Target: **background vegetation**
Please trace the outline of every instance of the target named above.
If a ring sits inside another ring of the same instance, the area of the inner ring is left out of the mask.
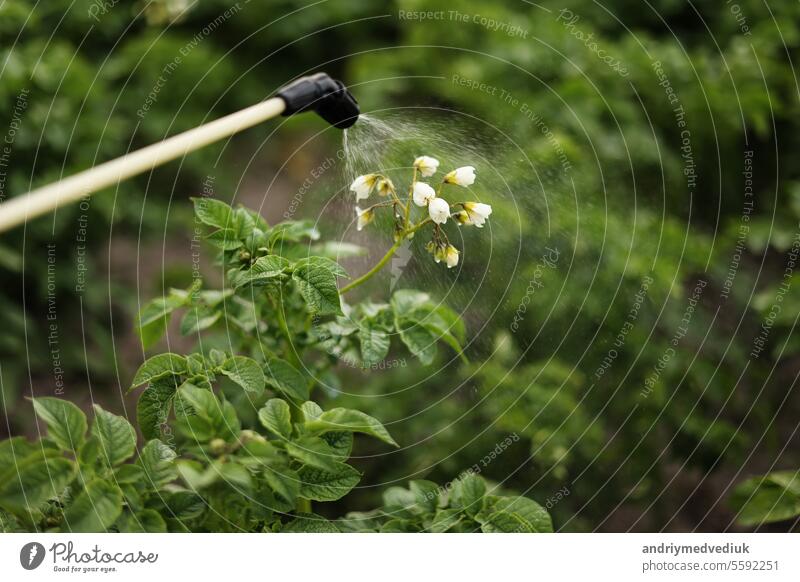
[[[357,445],[352,462],[367,475],[357,494],[324,509],[330,517],[379,505],[379,488],[418,477],[444,483],[477,465],[482,477],[545,503],[558,530],[796,529],[800,507],[797,382],[800,344],[794,332],[800,303],[795,267],[800,201],[797,164],[800,93],[797,77],[800,7],[790,0],[699,5],[675,0],[542,3],[450,0],[441,8],[413,0],[373,4],[351,1],[245,3],[219,0],[120,2],[6,0],[0,7],[0,128],[9,146],[0,166],[4,198],[257,101],[298,75],[322,69],[347,81],[372,120],[349,133],[359,156],[348,169],[337,154],[343,136],[310,116],[265,126],[236,137],[1,237],[0,350],[5,433],[36,434],[31,405],[21,397],[63,395],[87,411],[93,401],[114,412],[133,411],[124,394],[145,353],[133,329],[140,306],[170,287],[188,288],[197,264],[211,280],[222,276],[195,243],[189,196],[205,193],[253,206],[269,220],[310,217],[331,235],[372,248],[369,235],[354,235],[345,188],[349,174],[374,160],[391,169],[422,153],[477,166],[476,193],[494,205],[490,246],[465,237],[464,268],[457,273],[434,268],[420,248],[360,296],[385,301],[394,286],[423,288],[461,313],[467,322],[469,365],[442,349],[431,368],[390,353],[383,368],[342,370],[342,387],[327,394],[328,406],[355,407],[383,420],[401,447],[388,453],[366,442]],[[191,344],[175,327],[154,351]],[[386,137],[403,138],[376,154],[367,144]],[[370,256],[351,259],[347,268],[357,274]],[[778,470],[786,471],[766,482],[749,478]]]

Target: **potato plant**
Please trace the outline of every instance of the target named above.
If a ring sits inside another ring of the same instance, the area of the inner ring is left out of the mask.
[[[441,487],[431,481],[419,480],[411,481],[408,488],[390,487],[383,493],[383,506],[367,513],[352,512],[337,523],[341,531],[369,532],[374,531],[399,533],[414,532],[443,532],[528,533],[552,532],[552,524],[549,514],[537,503],[525,497],[515,496],[501,496],[489,494],[485,480],[475,473],[467,471],[448,487]]]
[[[146,359],[132,378],[130,389],[140,391],[135,415],[144,444],[137,448],[137,432],[127,420],[95,405],[91,428],[85,414],[68,400],[46,397],[32,399],[35,412],[47,427],[47,436],[33,443],[19,436],[0,443],[0,525],[4,531],[233,532],[434,531],[535,532],[552,530],[548,513],[529,498],[497,496],[478,475],[466,475],[444,489],[428,481],[411,481],[409,489],[388,488],[382,508],[332,522],[314,513],[313,504],[339,500],[358,484],[363,475],[348,462],[356,433],[373,438],[390,448],[398,445],[380,421],[361,411],[339,407],[324,409],[314,401],[314,392],[338,390],[337,367],[344,365],[370,366],[385,360],[394,337],[423,364],[432,363],[439,342],[460,354],[466,329],[457,314],[421,291],[397,290],[385,304],[363,301],[351,306],[344,302],[338,281],[349,276],[334,258],[344,247],[316,242],[318,234],[310,223],[293,221],[270,225],[255,212],[205,197],[194,200],[196,219],[208,228],[205,240],[218,251],[217,262],[226,275],[222,290],[206,289],[198,277],[188,289],[174,289],[143,306],[137,327],[145,348],[160,340],[173,317],[180,317],[179,331],[198,340],[192,353],[162,353]],[[405,230],[410,232],[411,196],[405,206],[394,194],[391,204],[403,212]],[[443,236],[437,222],[435,236]]]
[[[750,527],[793,519],[800,517],[800,471],[794,470],[777,471],[764,475],[750,478],[737,485],[731,497],[731,506],[736,512],[737,522],[743,526]]]

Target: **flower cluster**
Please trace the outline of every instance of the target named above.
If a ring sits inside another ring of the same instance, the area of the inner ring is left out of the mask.
[[[467,188],[475,182],[476,175],[474,166],[460,167],[445,174],[437,189],[418,178],[430,178],[438,171],[439,161],[431,156],[420,156],[413,161],[413,175],[406,202],[401,201],[391,180],[386,176],[376,173],[359,176],[351,183],[350,190],[355,193],[357,203],[370,197],[373,191],[389,199],[364,208],[356,206],[357,227],[359,231],[374,220],[376,210],[382,207],[393,207],[395,226],[395,245],[388,254],[392,254],[403,240],[412,238],[416,232],[426,225],[432,225],[432,238],[426,247],[437,263],[444,262],[450,269],[459,263],[460,251],[450,243],[442,227],[452,217],[458,224],[482,228],[492,211],[491,205],[478,202],[459,202],[451,206],[441,195],[446,184]],[[427,209],[427,216],[414,223],[411,214],[412,204],[418,207]]]

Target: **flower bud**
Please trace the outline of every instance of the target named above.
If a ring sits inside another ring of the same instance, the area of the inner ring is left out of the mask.
[[[453,268],[458,264],[459,258],[459,253],[458,249],[451,245],[448,245],[445,251],[445,260],[448,268]]]
[[[265,438],[261,435],[253,430],[245,429],[240,432],[239,439],[240,443],[245,444],[249,442],[267,442]]]
[[[210,452],[214,455],[220,455],[226,452],[227,447],[227,443],[223,439],[219,438],[215,438],[210,441],[209,446]]]
[[[390,179],[386,177],[382,177],[376,182],[376,187],[377,193],[381,196],[387,196],[395,191],[394,185]]]

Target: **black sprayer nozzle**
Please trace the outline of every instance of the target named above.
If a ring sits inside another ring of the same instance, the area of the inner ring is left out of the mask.
[[[357,101],[340,81],[333,79],[323,72],[301,78],[282,88],[277,92],[277,96],[284,100],[286,107],[282,115],[287,116],[300,112],[312,110],[332,125],[340,129],[344,129],[353,125],[359,116],[359,109]]]

